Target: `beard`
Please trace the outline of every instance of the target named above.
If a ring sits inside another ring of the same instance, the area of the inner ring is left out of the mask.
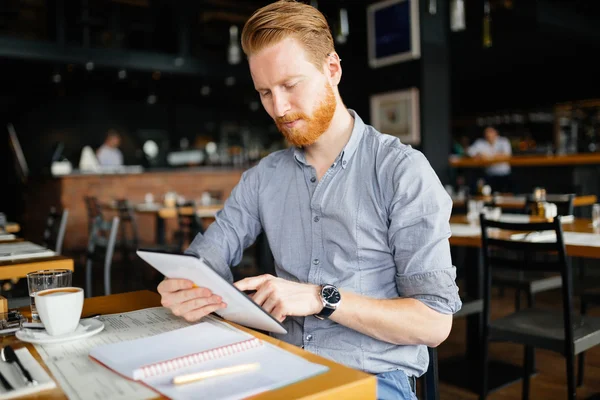
[[[327,84],[325,90],[325,97],[311,116],[301,112],[290,113],[282,117],[277,117],[275,120],[277,127],[291,145],[298,147],[308,146],[314,144],[319,138],[329,127],[336,109],[336,99],[331,85]],[[304,121],[305,126],[288,128],[284,124],[297,120]]]

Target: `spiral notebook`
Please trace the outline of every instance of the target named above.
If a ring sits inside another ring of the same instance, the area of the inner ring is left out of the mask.
[[[99,346],[92,349],[89,356],[128,379],[140,381],[160,393],[172,399],[197,398],[200,389],[204,398],[235,399],[246,397],[297,382],[327,371],[328,367],[310,362],[301,357],[281,349],[216,319],[210,318],[203,322],[173,331],[129,341],[120,342]],[[233,366],[248,363],[260,363],[260,369],[238,375],[226,376],[183,385],[175,385],[171,382],[175,376]]]

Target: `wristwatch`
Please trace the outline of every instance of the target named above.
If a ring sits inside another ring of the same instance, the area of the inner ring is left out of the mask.
[[[323,305],[323,309],[319,313],[314,315],[317,319],[323,320],[329,317],[336,310],[339,305],[341,301],[341,295],[339,291],[335,286],[328,284],[321,286],[320,295],[321,300]]]

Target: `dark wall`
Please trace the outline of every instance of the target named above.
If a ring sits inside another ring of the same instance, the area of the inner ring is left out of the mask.
[[[514,1],[512,9],[495,8],[492,14],[492,34],[493,44],[491,48],[482,48],[483,7],[477,2],[467,2],[466,31],[450,33],[451,44],[452,96],[453,115],[457,116],[504,110],[550,106],[560,102],[600,97],[600,93],[593,59],[600,48],[600,19],[597,4],[588,4],[589,8],[580,8],[586,3],[579,1],[536,0],[532,1]],[[555,9],[560,10],[564,24],[560,26],[550,22],[544,16]],[[590,23],[595,31],[582,31]]]

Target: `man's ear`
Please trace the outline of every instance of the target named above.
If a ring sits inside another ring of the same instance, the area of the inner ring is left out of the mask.
[[[336,52],[333,52],[328,55],[326,62],[326,72],[328,73],[328,77],[331,81],[332,86],[337,86],[341,80],[342,72],[341,64],[341,60]]]

